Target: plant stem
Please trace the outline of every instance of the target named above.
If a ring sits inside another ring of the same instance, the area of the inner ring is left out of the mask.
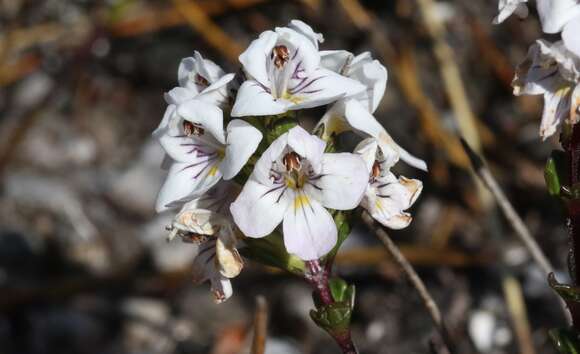
[[[326,267],[321,266],[318,260],[314,260],[305,262],[308,270],[305,274],[305,278],[311,285],[323,304],[326,306],[334,304],[335,302],[332,296],[328,282],[330,270]],[[352,340],[351,336],[350,327],[349,329],[328,332],[339,346],[343,354],[359,354]]]
[[[580,281],[580,269],[577,265],[577,260],[580,253],[580,201],[573,198],[568,204],[568,218],[567,222],[569,233],[569,246],[568,265],[570,276],[574,286],[578,286]],[[580,182],[580,127],[576,124],[571,127],[572,131],[568,139],[563,140],[562,145],[568,156],[569,168],[569,185],[571,189]],[[580,333],[580,305],[575,302],[569,301],[568,306],[572,316],[573,327]]]
[[[421,298],[423,304],[429,313],[433,322],[443,341],[449,353],[454,354],[458,353],[449,331],[448,327],[441,314],[441,312],[421,279],[412,266],[386,232],[380,227],[376,225],[373,219],[366,211],[362,213],[362,220],[375,234],[383,244],[394,260],[401,268],[408,280],[417,291]]]

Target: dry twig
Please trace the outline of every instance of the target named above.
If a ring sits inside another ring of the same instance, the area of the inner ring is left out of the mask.
[[[470,159],[474,171],[494,197],[499,207],[520,240],[529,252],[536,263],[542,270],[545,273],[546,277],[553,272],[553,267],[541,249],[529,230],[508,199],[489,169],[482,160],[471,148],[464,139],[461,139],[462,145]],[[564,302],[558,297],[564,311],[565,315],[569,322],[571,321],[570,315]]]
[[[407,260],[386,232],[381,228],[376,226],[374,220],[367,212],[363,212],[362,218],[366,225],[372,230],[385,246],[393,258],[402,269],[412,286],[417,290],[425,307],[428,311],[437,330],[438,331],[450,354],[458,353],[452,340],[446,324],[437,305],[431,296],[425,285],[417,274],[412,266]]]
[[[526,308],[521,287],[516,278],[512,276],[505,276],[502,283],[504,293],[515,331],[520,351],[521,354],[535,354],[531,331],[526,311]]]
[[[268,318],[268,308],[266,300],[262,295],[256,297],[256,306],[254,320],[254,334],[251,351],[251,354],[264,354],[265,350],[265,345],[267,336]]]

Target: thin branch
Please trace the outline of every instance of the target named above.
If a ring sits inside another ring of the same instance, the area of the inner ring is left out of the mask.
[[[506,300],[515,331],[518,344],[521,354],[536,354],[533,344],[532,336],[524,300],[521,287],[516,278],[512,276],[505,276],[502,282],[503,289]]]
[[[251,351],[251,354],[264,354],[267,335],[268,321],[268,305],[266,299],[261,295],[256,297],[256,306],[254,318],[254,334]]]
[[[377,226],[372,218],[367,212],[363,212],[362,218],[365,223],[376,235],[382,242],[398,265],[401,267],[409,281],[419,294],[424,305],[431,317],[434,324],[450,354],[457,354],[456,347],[452,340],[445,322],[437,305],[431,296],[425,285],[412,266],[407,260],[386,232],[382,228]]]
[[[529,252],[534,260],[547,276],[552,273],[554,268],[541,249],[529,230],[508,199],[489,169],[482,160],[471,148],[463,138],[461,140],[462,145],[470,159],[473,169],[494,197],[498,205],[511,226],[520,240]],[[558,297],[562,306],[566,318],[571,324],[571,319],[570,314],[563,300]]]

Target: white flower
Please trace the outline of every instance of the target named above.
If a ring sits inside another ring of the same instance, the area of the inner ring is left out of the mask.
[[[243,261],[236,247],[236,236],[233,229],[234,227],[229,217],[228,206],[240,190],[234,183],[223,182],[201,198],[185,204],[180,212],[174,219],[169,239],[178,236],[185,242],[192,243],[199,247],[193,265],[193,281],[198,284],[209,280],[211,284],[211,290],[217,303],[221,303],[231,296],[233,292],[230,279],[238,275],[243,267]]]
[[[530,47],[526,60],[518,66],[513,83],[514,95],[544,95],[544,108],[540,130],[540,135],[544,141],[556,132],[561,123],[565,121],[572,125],[579,121],[580,89],[580,58],[569,52],[561,41],[553,44],[540,40]]]
[[[323,51],[322,56],[322,66],[356,80],[365,85],[366,90],[360,93],[340,100],[331,106],[316,126],[315,131],[322,128],[322,137],[326,139],[346,131],[353,131],[365,137],[373,137],[378,141],[385,154],[396,155],[396,159],[400,158],[411,166],[427,171],[426,163],[412,155],[397,144],[372,114],[378,106],[384,94],[388,77],[386,68],[376,60],[372,59],[370,53],[366,52],[356,56],[346,51]]]
[[[287,27],[301,34],[310,40],[315,48],[318,49],[319,47],[319,43],[324,43],[324,36],[320,33],[314,32],[313,28],[302,21],[294,19],[295,20],[291,20]]]
[[[568,23],[573,20],[578,21],[578,16],[580,16],[580,2],[577,0],[537,0],[537,9],[541,22],[543,31],[546,33],[557,33],[565,29]],[[579,32],[575,32],[576,36]]]
[[[524,18],[528,16],[529,10],[526,4],[528,0],[499,0],[498,6],[499,14],[494,18],[493,23],[497,24],[501,23],[514,13],[520,18]]]
[[[396,162],[383,154],[379,145],[375,139],[369,138],[364,140],[356,147],[355,152],[361,155],[366,162],[367,170],[370,176],[367,188],[361,206],[368,210],[372,217],[385,226],[394,229],[401,229],[406,227],[410,224],[412,217],[404,211],[412,206],[422,191],[422,182],[415,179],[409,179],[402,176],[398,178],[389,170]]]
[[[314,260],[326,255],[337,243],[337,230],[331,214],[325,209],[348,210],[358,206],[368,181],[368,174],[363,161],[358,155],[347,153],[324,153],[325,145],[324,141],[308,133],[298,125],[274,141],[257,162],[254,170],[238,198],[230,207],[234,221],[246,236],[256,238],[267,236],[282,222],[285,246],[288,252],[294,254],[304,260]]]
[[[158,128],[153,132],[153,136],[159,137],[167,130],[170,120],[177,114],[176,110],[178,105],[194,98],[219,107],[223,109],[232,102],[232,81],[236,75],[232,74],[225,74],[221,68],[213,62],[203,58],[199,52],[195,51],[194,57],[184,58],[181,62],[178,69],[178,81],[180,85],[165,94],[165,99],[168,104],[165,114]]]
[[[577,16],[564,27],[562,34],[562,39],[567,49],[571,52],[578,58],[580,58],[580,16]],[[580,5],[577,6],[580,7]]]
[[[168,176],[159,193],[156,208],[158,212],[167,209],[174,202],[185,198],[190,199],[200,195],[216,184],[222,178],[229,180],[236,176],[254,152],[262,138],[261,132],[245,121],[239,120],[232,120],[224,131],[222,110],[216,106],[199,100],[193,99],[181,104],[177,110],[177,114],[172,115],[169,120],[164,134],[159,137],[160,142],[169,156],[175,161],[169,169]]]
[[[232,112],[232,117],[273,115],[280,114],[288,111],[313,107],[327,104],[343,96],[355,94],[365,89],[361,84],[324,68],[320,67],[320,56],[316,45],[321,38],[316,35],[309,26],[300,22],[292,22],[293,27],[299,31],[286,27],[278,28],[274,31],[263,32],[239,57],[248,79],[241,85]]]
[[[373,59],[369,52],[364,52],[356,56],[347,51],[341,50],[336,50],[332,51],[324,51],[320,52],[321,58],[321,66],[362,83],[367,89],[351,97],[361,103],[369,112],[373,113],[377,108],[385,92],[388,76],[386,68],[377,60]]]

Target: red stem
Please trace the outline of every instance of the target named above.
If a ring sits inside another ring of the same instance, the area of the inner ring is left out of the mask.
[[[568,205],[569,250],[568,261],[569,272],[574,286],[578,286],[580,281],[580,267],[577,266],[577,260],[580,256],[580,201],[573,198]],[[569,166],[569,185],[572,190],[574,186],[580,183],[580,125],[576,124],[572,126],[572,132],[569,139],[562,144],[568,156]],[[580,332],[580,305],[572,302],[567,302],[572,315],[574,328]]]
[[[314,261],[307,261],[306,263],[308,270],[305,274],[305,278],[312,286],[324,305],[331,305],[335,302],[332,296],[328,283],[330,270],[326,267],[322,267],[318,260]],[[343,354],[359,354],[352,340],[350,329],[329,332],[341,349]]]

